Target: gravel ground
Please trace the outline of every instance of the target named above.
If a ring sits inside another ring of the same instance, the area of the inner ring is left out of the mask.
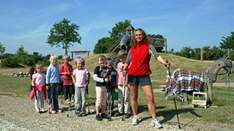
[[[149,126],[150,119],[145,120],[141,122],[138,126],[132,126],[130,119],[126,119],[126,120],[122,122],[120,117],[114,117],[112,121],[104,120],[100,122],[95,120],[95,116],[94,114],[83,117],[77,117],[74,113],[74,111],[67,111],[62,113],[54,114],[43,113],[41,114],[35,112],[33,106],[33,102],[29,100],[24,98],[8,96],[0,95],[0,131],[25,131],[29,130],[42,131],[51,131],[58,130],[65,131],[63,130],[70,131],[74,130],[89,131],[101,131],[99,130],[106,131],[144,131],[157,130],[159,129],[154,129]],[[222,130],[227,131],[232,130],[230,127],[228,128],[224,126],[214,125],[207,125],[203,123],[202,126],[199,123],[198,125],[194,124],[188,124],[181,129],[178,129],[175,123],[174,119],[162,124],[165,126],[161,131],[165,131],[172,130],[174,131],[179,130],[189,130],[187,131],[196,130]],[[192,123],[197,123],[193,121]],[[143,116],[143,114],[139,114]],[[185,120],[182,121],[185,122]],[[162,119],[164,118],[159,118]]]

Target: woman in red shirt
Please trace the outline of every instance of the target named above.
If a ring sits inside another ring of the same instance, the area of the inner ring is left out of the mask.
[[[154,98],[150,76],[151,72],[149,62],[150,64],[150,58],[152,54],[160,63],[161,63],[167,67],[169,67],[169,63],[164,60],[156,51],[154,47],[148,41],[146,33],[141,29],[136,29],[134,32],[134,37],[132,41],[132,46],[128,54],[127,61],[125,67],[126,70],[128,67],[128,82],[130,90],[130,96],[131,106],[133,114],[132,123],[133,125],[137,125],[139,121],[139,119],[137,115],[138,113],[138,101],[137,103],[138,95],[138,86],[142,86],[144,92],[146,96],[147,100],[148,109],[149,113],[153,119],[151,123],[151,126],[157,128],[162,128],[162,126],[156,118],[156,115]]]

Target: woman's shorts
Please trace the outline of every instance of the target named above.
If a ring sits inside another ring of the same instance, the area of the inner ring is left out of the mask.
[[[129,74],[128,79],[128,84],[133,85],[140,86],[151,85],[151,80],[149,75],[143,76],[130,76]]]

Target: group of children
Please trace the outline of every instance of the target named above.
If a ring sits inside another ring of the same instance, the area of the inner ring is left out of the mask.
[[[44,106],[44,102],[48,97],[48,112],[54,114],[62,111],[59,107],[58,97],[61,84],[62,86],[65,102],[65,103],[71,105],[74,97],[75,113],[81,116],[86,116],[86,97],[88,92],[88,88],[90,77],[90,73],[85,67],[85,59],[81,58],[76,59],[76,66],[74,70],[72,66],[69,62],[69,57],[64,55],[63,60],[63,64],[59,66],[56,56],[50,56],[50,64],[47,69],[46,74],[45,73],[42,65],[37,65],[34,73],[32,76],[32,89],[30,94],[31,98],[35,97],[35,111],[41,113],[46,111]],[[114,100],[111,97],[113,92],[118,91],[118,113],[115,115],[120,115],[125,113],[127,117],[131,117],[130,116],[129,93],[127,83],[127,72],[123,68],[126,59],[127,53],[123,52],[119,54],[119,61],[116,68],[113,67],[112,60],[111,58],[107,58],[103,55],[100,55],[98,59],[98,66],[95,67],[93,74],[93,78],[96,83],[96,88],[95,86],[96,94],[96,100],[95,104],[96,116],[96,120],[100,121],[104,118],[108,118],[108,111],[113,110],[113,101],[111,107],[109,102]],[[107,107],[107,103],[108,105],[110,108]]]
[[[45,112],[44,103],[45,99],[48,98],[48,112],[54,114],[58,112],[62,112],[61,108],[59,108],[58,96],[62,85],[65,102],[66,103],[70,105],[72,101],[72,96],[74,96],[75,102],[75,107],[79,114],[85,114],[85,99],[89,81],[89,73],[85,67],[85,62],[83,58],[78,58],[76,61],[76,67],[73,71],[73,68],[71,64],[69,64],[69,59],[68,55],[63,57],[64,62],[60,67],[58,64],[57,57],[55,56],[51,56],[50,59],[50,64],[47,69],[46,74],[44,74],[45,72],[42,65],[36,65],[36,68],[33,75],[32,76],[32,89],[30,95],[31,98],[35,97],[35,110],[40,113]],[[48,94],[47,98],[46,94]],[[75,88],[75,93],[74,91]]]

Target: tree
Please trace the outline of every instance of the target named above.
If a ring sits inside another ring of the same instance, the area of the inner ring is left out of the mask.
[[[126,21],[121,21],[116,24],[115,25],[109,33],[110,36],[104,37],[98,40],[98,41],[95,46],[94,51],[94,53],[106,53],[110,52],[110,50],[118,44],[119,44],[120,40],[125,32],[127,27],[132,24],[131,23],[129,20],[124,20]]]
[[[165,39],[162,35],[158,34],[157,35],[153,34],[148,34],[150,41],[151,39],[153,43],[152,44],[155,48],[157,51],[158,52],[162,52],[163,48],[165,45]]]
[[[126,29],[130,24],[131,26],[131,24],[130,20],[123,20],[125,21],[121,21],[116,24],[115,25],[112,29],[112,30],[113,31],[109,32],[111,40],[112,38],[113,44],[113,45],[117,43],[115,42],[119,42],[123,35],[126,31]]]
[[[107,37],[102,37],[104,38],[99,39],[96,45],[95,44],[94,53],[98,54],[101,53],[108,53],[110,48],[111,48],[112,44],[112,42],[111,38]]]
[[[53,46],[62,47],[65,51],[65,55],[69,54],[68,53],[68,50],[70,46],[73,46],[73,43],[81,43],[81,38],[78,32],[79,28],[80,27],[70,22],[68,19],[64,18],[63,20],[58,23],[54,24],[52,30],[51,28],[50,33],[48,37],[48,41],[49,45]]]
[[[226,37],[222,37],[222,39],[220,43],[220,47],[223,49],[229,49],[234,50],[234,32],[231,32],[231,35]]]
[[[183,48],[182,48],[179,54],[182,56],[189,58],[191,58],[194,54],[193,48],[192,50],[190,47],[185,47]]]
[[[5,49],[4,45],[0,42],[0,56],[2,56],[4,54],[5,50]]]

